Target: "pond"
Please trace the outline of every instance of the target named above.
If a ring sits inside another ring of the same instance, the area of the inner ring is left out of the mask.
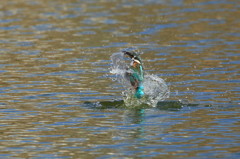
[[[1,2],[0,21],[0,72],[1,76],[0,87],[0,158],[96,158],[100,159],[117,158],[240,158],[240,112],[239,108],[240,100],[239,74],[240,70],[240,19],[238,18],[240,6],[238,0],[197,0],[193,1],[173,0],[135,0],[131,1],[121,0],[112,1],[108,0],[71,0],[67,1],[61,0],[56,1],[46,0],[14,0]],[[133,47],[143,52],[141,56],[146,73],[160,78],[164,80],[169,90],[169,98],[159,101],[156,106],[132,107],[126,107],[124,102],[122,92],[126,89],[121,84],[115,80],[115,75],[111,73],[111,56],[124,49]]]

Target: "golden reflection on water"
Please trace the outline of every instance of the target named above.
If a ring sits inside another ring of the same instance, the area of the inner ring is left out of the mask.
[[[240,13],[235,5],[238,1],[210,4],[205,1],[185,1],[175,5],[168,2],[155,3],[115,1],[56,1],[42,0],[34,1],[33,0],[1,1],[0,54],[1,91],[0,100],[1,136],[0,157],[4,154],[11,154],[15,157],[28,158],[46,154],[46,158],[51,158],[53,153],[57,156],[69,156],[75,158],[86,158],[116,155],[123,157],[135,157],[156,152],[156,157],[160,156],[168,158],[179,156],[188,157],[193,157],[212,151],[221,152],[218,157],[237,152],[237,145],[230,138],[236,139],[235,133],[239,133],[237,122],[228,127],[219,121],[231,118],[236,119],[240,114],[231,112],[239,112],[237,108],[232,108],[224,116],[219,110],[199,109],[184,113],[185,110],[177,112],[153,111],[149,110],[144,113],[127,110],[94,110],[82,107],[83,101],[106,101],[121,96],[121,88],[109,77],[110,57],[113,53],[127,47],[134,46],[145,52],[142,56],[146,69],[150,73],[159,75],[169,83],[172,94],[171,100],[181,100],[186,99],[190,102],[217,105],[223,103],[234,103],[239,97],[238,91],[239,51],[239,21],[236,16]],[[224,138],[235,145],[228,147],[220,143]],[[184,144],[186,149],[170,147]],[[225,128],[218,130],[219,125]],[[234,133],[228,136],[229,131]],[[177,119],[178,123],[174,123]]]

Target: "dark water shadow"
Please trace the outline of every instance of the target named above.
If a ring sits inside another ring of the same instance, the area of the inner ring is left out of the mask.
[[[91,102],[84,102],[84,106],[89,108],[96,109],[135,109],[133,110],[146,109],[153,108],[161,110],[172,111],[178,111],[182,109],[184,107],[193,107],[200,106],[200,104],[195,104],[183,103],[179,101],[162,101],[158,102],[157,106],[155,107],[149,106],[151,105],[143,104],[135,106],[127,106],[125,105],[123,100],[119,100],[117,101],[109,101]]]

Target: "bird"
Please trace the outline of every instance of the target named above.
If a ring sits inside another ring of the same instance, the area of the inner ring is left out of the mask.
[[[144,70],[143,66],[142,61],[139,54],[137,52],[133,51],[122,51],[127,57],[131,58],[131,60],[130,67],[128,67],[126,73],[125,72],[125,77],[129,80],[131,85],[135,91],[135,92],[134,96],[139,99],[143,97],[144,95],[144,89],[143,85],[144,75]]]

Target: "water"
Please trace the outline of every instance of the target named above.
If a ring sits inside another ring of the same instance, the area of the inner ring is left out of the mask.
[[[139,158],[240,158],[239,125],[240,119],[239,102],[239,74],[240,70],[239,63],[239,17],[238,19],[239,4],[238,0],[232,0],[210,1],[206,0],[188,1],[156,1],[152,0],[144,1],[98,1],[94,0],[86,1],[13,0],[1,2],[0,21],[0,71],[1,75],[0,88],[0,158]],[[125,89],[119,82],[111,80],[116,76],[110,73],[111,62],[110,56],[120,50],[131,47],[136,47],[143,52],[142,57],[145,69],[148,74],[164,80],[170,91],[170,97],[157,103],[155,107],[143,106],[139,108],[125,107],[122,94]]]
[[[143,87],[144,96],[140,99],[134,97],[135,92],[132,87],[130,83],[129,79],[126,78],[126,73],[132,73],[126,68],[129,68],[130,64],[126,62],[131,61],[131,60],[125,58],[124,54],[121,52],[117,52],[119,53],[114,53],[111,57],[112,64],[110,72],[111,73],[116,75],[115,80],[121,83],[125,90],[122,92],[124,103],[125,106],[132,107],[138,107],[141,105],[146,104],[150,106],[148,107],[156,107],[158,103],[158,102],[163,101],[169,97],[170,92],[167,85],[163,79],[155,75],[151,75],[146,72],[146,70],[144,70],[144,74]]]

